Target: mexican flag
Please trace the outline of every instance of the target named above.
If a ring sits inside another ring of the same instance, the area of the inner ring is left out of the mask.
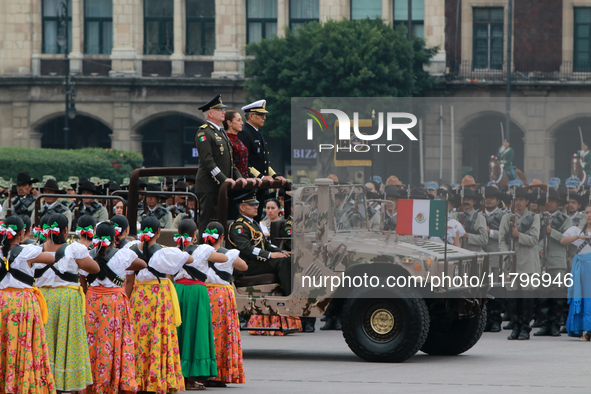
[[[404,235],[431,236],[444,238],[446,234],[446,200],[424,200],[398,199],[396,234]]]

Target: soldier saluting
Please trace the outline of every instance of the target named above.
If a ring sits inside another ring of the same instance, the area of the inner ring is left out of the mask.
[[[10,202],[10,216],[15,215],[25,215],[31,217],[34,207],[36,199],[32,193],[32,184],[38,182],[40,180],[31,178],[27,172],[21,172],[17,174],[16,189],[18,195],[10,200],[8,199],[3,203],[2,210],[0,214],[0,218],[4,218],[8,215],[9,205]]]
[[[291,252],[283,251],[270,243],[264,235],[258,222],[254,219],[257,213],[259,203],[256,198],[254,190],[235,199],[239,205],[239,211],[240,215],[238,219],[232,223],[228,232],[228,239],[230,243],[240,251],[240,257],[248,264],[248,269],[245,273],[246,276],[268,273],[275,273],[279,278],[280,284],[287,296],[291,293],[292,276],[291,271]]]
[[[501,222],[499,233],[501,251],[515,250],[511,271],[520,274],[540,274],[539,250],[538,245],[540,230],[540,216],[529,211],[528,207],[530,200],[535,198],[522,187],[514,187],[514,202],[515,214],[505,214]],[[510,340],[528,340],[531,329],[530,323],[533,316],[533,309],[532,286],[521,286],[521,281],[516,280],[512,288],[510,281],[507,289],[513,298],[507,299],[507,304],[511,318],[512,331],[508,338]]]
[[[546,207],[547,211],[541,223],[541,236],[540,245],[542,248],[542,255],[545,262],[546,272],[552,277],[552,285],[544,290],[546,298],[540,298],[540,308],[539,312],[541,320],[541,328],[533,336],[560,336],[560,323],[564,299],[567,293],[553,283],[556,279],[562,281],[567,269],[567,245],[562,245],[561,241],[563,237],[563,233],[572,226],[572,219],[559,211],[559,206],[564,203],[558,191],[552,188],[547,191],[548,195],[543,194],[541,198],[547,199]]]
[[[220,185],[225,182],[233,186],[237,179],[246,186],[246,181],[235,166],[233,161],[232,144],[221,126],[224,119],[227,106],[222,103],[221,95],[218,95],[208,103],[198,108],[205,113],[206,121],[199,129],[195,137],[195,142],[199,158],[199,167],[196,178],[200,210],[199,223],[199,231],[202,235],[209,222],[217,216],[217,202]]]

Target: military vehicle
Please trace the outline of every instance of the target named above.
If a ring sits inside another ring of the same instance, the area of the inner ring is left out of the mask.
[[[363,185],[334,185],[331,179],[317,179],[312,186],[300,187],[292,191],[289,183],[283,186],[292,195],[292,201],[285,204],[286,216],[293,204],[292,266],[293,288],[289,296],[284,296],[276,275],[268,274],[236,277],[234,283],[238,310],[240,314],[319,317],[325,314],[338,315],[341,320],[344,338],[353,352],[364,360],[383,362],[403,362],[419,351],[435,355],[457,355],[470,349],[481,337],[486,321],[487,282],[477,286],[448,285],[430,289],[434,277],[445,273],[450,277],[461,277],[465,274],[480,277],[487,276],[490,256],[514,253],[476,253],[432,240],[406,236],[400,237],[386,230],[386,212],[393,206],[391,201],[366,200]],[[187,175],[196,170],[187,168],[136,169],[130,178],[128,215],[131,224],[135,220],[139,177]],[[364,285],[356,288],[332,287],[330,282],[317,286],[323,279],[343,275],[354,277],[377,277],[379,281],[375,286]],[[233,188],[228,184],[221,184],[218,203],[218,221],[226,223],[229,191],[244,189],[238,185]],[[388,279],[419,277],[424,280],[424,286],[389,287]],[[172,230],[166,230],[161,237],[161,243],[172,245]],[[281,188],[279,180],[272,183],[265,182],[258,189]],[[285,240],[280,239],[271,228],[271,242],[278,244]],[[304,287],[303,277],[310,279]],[[132,236],[135,232],[135,226],[131,226]]]

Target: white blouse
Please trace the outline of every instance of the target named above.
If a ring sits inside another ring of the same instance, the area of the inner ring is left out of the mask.
[[[19,255],[16,257],[15,261],[11,264],[11,268],[17,269],[28,275],[34,277],[34,268],[29,266],[28,261],[37,258],[42,252],[42,247],[35,245],[21,245],[23,248]],[[33,287],[13,278],[11,274],[7,273],[3,280],[0,283],[0,289],[4,289],[9,287],[22,289],[27,288],[31,288]],[[4,257],[0,249],[0,260]],[[10,258],[10,251],[9,253],[7,258]],[[0,263],[5,264],[2,260]]]
[[[576,226],[572,226],[563,233],[563,237],[575,236],[578,235],[582,234],[582,229]],[[570,244],[574,244],[577,248],[587,240],[584,239],[577,239]],[[586,254],[591,252],[591,246],[587,245],[581,250],[582,251],[578,254]],[[584,235],[591,235],[591,232],[587,231]]]
[[[233,272],[233,263],[239,255],[240,251],[236,249],[232,249],[225,254],[229,261],[222,263],[214,263],[216,268],[220,271],[224,271],[230,274],[234,273]],[[231,283],[225,281],[218,276],[212,268],[208,268],[207,275],[207,283],[227,285]]]
[[[107,266],[116,274],[124,280],[126,271],[131,264],[137,259],[137,255],[132,251],[128,249],[121,249],[108,261]],[[103,280],[97,279],[91,284],[88,285],[93,287],[97,286],[110,287],[114,288],[119,286],[115,285],[111,280],[106,277]],[[80,274],[84,276],[88,276],[89,274],[83,270],[79,270]]]
[[[187,265],[197,269],[206,275],[209,268],[208,263],[208,259],[215,250],[212,246],[203,244],[198,246],[192,254],[193,259],[194,259],[193,263]],[[193,279],[181,266],[179,273],[174,277],[175,281],[184,278],[189,279]]]
[[[185,263],[186,263],[190,256],[188,253],[174,247],[169,247],[158,250],[155,254],[150,257],[149,266],[161,273],[169,275],[176,275]],[[146,268],[139,271],[136,276],[136,280],[142,282],[158,279]]]
[[[64,273],[68,272],[76,274],[80,271],[76,261],[90,256],[87,247],[79,243],[75,242],[67,246],[63,258],[58,261],[54,266],[59,272]],[[39,287],[48,287],[71,286],[79,286],[79,283],[67,282],[58,277],[52,269],[47,269],[43,275],[36,280],[36,285]],[[41,269],[47,265],[38,263],[34,265],[34,269]],[[55,252],[46,252],[52,254],[55,258]]]

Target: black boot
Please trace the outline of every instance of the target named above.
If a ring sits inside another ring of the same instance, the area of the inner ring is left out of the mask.
[[[520,331],[518,339],[521,340],[529,340],[531,328],[530,323],[532,319],[533,313],[533,309],[534,299],[530,298],[526,298],[527,294],[524,294],[522,299],[520,299],[520,313],[519,315]]]
[[[315,331],[315,328],[316,318],[312,317],[302,317],[300,318],[302,325],[302,331],[307,333],[311,333]]]
[[[510,335],[509,335],[507,339],[510,340],[517,340],[519,336],[520,332],[519,328],[515,329],[513,329],[513,330]]]
[[[251,315],[249,315],[239,314],[238,317],[239,315],[240,328],[243,329],[247,327],[248,327],[248,323],[250,319]]]
[[[492,323],[489,331],[492,332],[497,333],[495,332],[500,332],[502,331],[501,327],[499,323]]]
[[[325,326],[320,327],[320,330],[324,331],[329,330],[341,330],[341,325],[338,317],[332,316],[326,316],[326,321],[324,325]]]
[[[530,339],[529,330],[522,328],[517,339],[520,340],[528,340]]]
[[[550,327],[551,326],[545,325],[532,335],[537,336],[552,336],[552,331]]]
[[[325,322],[326,320],[326,316],[325,315],[321,317],[320,320],[321,322]]]

